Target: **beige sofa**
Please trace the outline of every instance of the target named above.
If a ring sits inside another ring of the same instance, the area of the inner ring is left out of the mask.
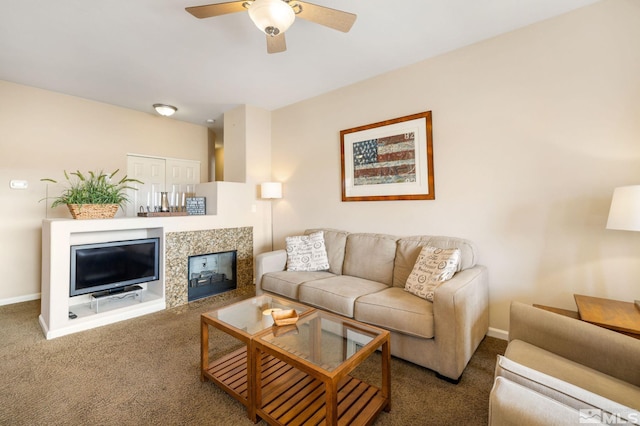
[[[330,229],[322,229],[330,266],[329,271],[315,272],[286,272],[286,250],[279,250],[261,254],[256,257],[256,292],[278,295],[390,330],[392,355],[433,370],[442,378],[457,381],[488,329],[488,275],[485,267],[476,264],[477,255],[475,247],[468,241],[457,238],[424,236],[406,237],[367,233],[352,233]],[[426,245],[442,248],[459,248],[461,253],[460,265],[454,276],[436,289],[433,302],[413,295],[403,289],[421,250]],[[311,229],[304,232],[308,234],[319,230]]]
[[[588,423],[619,424],[640,424],[640,340],[578,320],[553,313],[514,301],[511,306],[509,341],[504,357],[499,356],[496,368],[494,385],[490,395],[489,425],[558,425]]]

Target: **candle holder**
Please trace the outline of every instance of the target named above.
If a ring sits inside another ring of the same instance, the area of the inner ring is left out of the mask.
[[[160,212],[170,212],[170,210],[167,192],[161,192],[161,199],[160,208]]]

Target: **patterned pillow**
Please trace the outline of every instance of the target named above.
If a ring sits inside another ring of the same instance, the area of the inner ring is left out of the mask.
[[[287,263],[287,271],[324,271],[329,269],[329,263],[322,230],[307,235],[288,237],[286,239]]]
[[[417,296],[433,301],[435,289],[444,282],[452,278],[456,271],[460,260],[460,249],[444,249],[427,246],[422,248],[413,269],[406,282],[405,286],[405,290]]]

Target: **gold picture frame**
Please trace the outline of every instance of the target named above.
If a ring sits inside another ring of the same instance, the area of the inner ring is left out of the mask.
[[[419,113],[340,131],[342,187],[342,201],[435,200],[435,192],[433,162],[432,117],[431,110]]]

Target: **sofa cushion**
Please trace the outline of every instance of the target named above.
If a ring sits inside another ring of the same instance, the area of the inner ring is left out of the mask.
[[[297,272],[282,271],[278,272],[272,272],[262,275],[261,288],[266,291],[286,297],[291,299],[298,300],[298,286],[304,282],[331,277],[335,276],[329,272],[317,271],[319,272]]]
[[[433,301],[435,289],[444,282],[452,278],[456,271],[460,258],[460,249],[442,249],[429,246],[425,246],[421,250],[413,269],[407,280],[405,287],[406,291],[417,296],[428,300]]]
[[[592,413],[600,415],[604,412],[608,418],[617,415],[628,420],[631,414],[638,415],[639,413],[625,406],[567,382],[532,369],[503,356],[498,355],[495,373],[495,377],[503,377],[553,399],[577,410],[593,410]]]
[[[319,231],[308,235],[288,237],[286,239],[287,265],[287,271],[324,271],[329,270],[329,263],[324,241],[323,232]]]
[[[343,274],[361,278],[382,283],[390,286],[392,282],[397,238],[391,235],[364,233],[350,234],[347,237]]]
[[[342,274],[345,253],[346,241],[348,232],[329,228],[324,228],[320,229],[309,229],[304,232],[308,235],[315,232],[322,231],[324,237],[325,245],[329,262],[329,271],[337,275]]]
[[[460,261],[457,268],[457,272],[473,267],[476,263],[476,250],[474,245],[470,241],[463,239],[450,237],[416,236],[412,237],[401,238],[397,242],[397,247],[393,275],[393,286],[404,288],[408,277],[412,271],[418,256],[424,246],[431,246],[445,249],[450,248],[456,248],[460,250]]]
[[[511,340],[505,352],[506,357],[518,363],[537,371],[564,381],[611,400],[636,410],[640,409],[640,388],[629,383],[572,361],[550,352],[520,340]]]
[[[431,339],[434,335],[433,303],[413,295],[399,288],[391,287],[378,292],[360,297],[356,300],[354,318],[357,320],[409,335]]]
[[[349,317],[353,317],[354,303],[358,297],[387,288],[384,284],[352,276],[343,275],[311,281],[304,283],[299,286],[299,301],[313,306]]]

